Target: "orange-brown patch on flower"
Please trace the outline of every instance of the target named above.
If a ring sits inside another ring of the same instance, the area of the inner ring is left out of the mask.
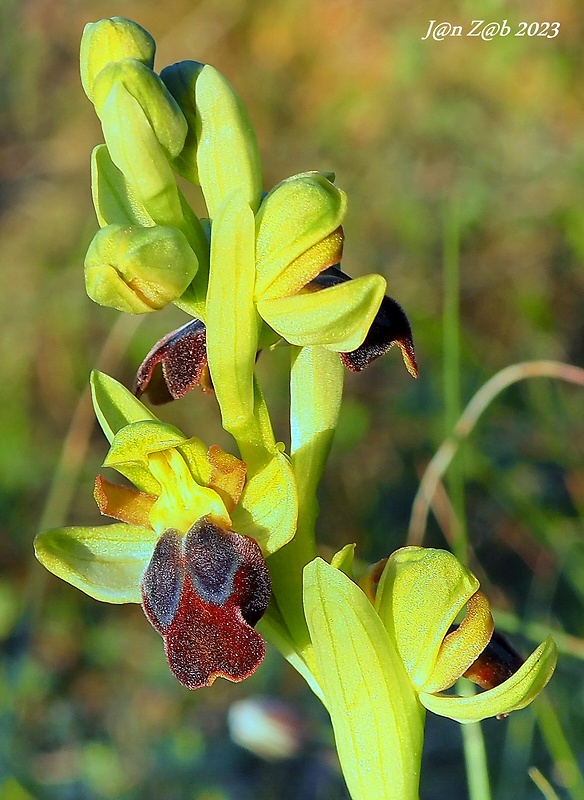
[[[307,250],[291,262],[285,270],[272,283],[263,295],[263,299],[274,299],[292,295],[301,290],[311,281],[324,270],[338,263],[342,256],[344,236],[343,229],[339,227]]]
[[[99,474],[95,480],[94,497],[99,509],[102,514],[122,521],[132,525],[148,526],[150,510],[156,501],[156,497],[133,488],[119,485],[110,482]]]
[[[246,475],[246,464],[231,454],[224,451],[217,445],[212,445],[208,451],[208,459],[212,468],[211,475],[208,485],[220,495],[225,504],[227,511],[231,512],[235,507],[242,493]]]

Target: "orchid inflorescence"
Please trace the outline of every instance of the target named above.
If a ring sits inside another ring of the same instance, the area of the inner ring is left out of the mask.
[[[102,602],[141,603],[147,617],[163,638],[170,669],[190,689],[211,685],[218,676],[237,682],[249,676],[262,662],[266,636],[300,672],[330,712],[343,773],[353,798],[413,798],[417,796],[425,709],[464,722],[505,715],[530,703],[551,677],[557,656],[553,642],[547,639],[525,662],[494,631],[489,605],[474,576],[448,551],[406,546],[355,581],[351,544],[327,562],[317,556],[314,527],[318,511],[316,493],[338,419],[345,367],[358,373],[397,343],[409,373],[418,375],[409,321],[378,274],[351,279],[340,269],[346,197],[330,173],[306,172],[286,179],[264,194],[257,140],[245,108],[225,78],[211,66],[187,60],[153,72],[155,45],[151,35],[131,20],[115,18],[86,25],[81,44],[81,82],[102,123],[105,142],[95,148],[92,159],[92,191],[100,228],[89,247],[85,263],[86,291],[94,301],[130,314],[151,313],[173,302],[191,318],[154,345],[139,368],[132,392],[104,373],[94,372],[90,383],[96,416],[111,446],[103,465],[121,473],[134,487],[96,478],[95,497],[100,512],[117,521],[108,525],[52,529],[36,536],[36,556],[52,572]],[[216,395],[223,424],[239,448],[238,458],[160,421],[139,398],[143,395],[156,405],[180,398],[196,386]],[[274,437],[268,409],[255,373],[256,356],[280,342],[290,345],[290,454]],[[201,189],[209,219],[198,219],[179,189],[175,173]],[[465,674],[486,690],[470,698],[443,693]]]

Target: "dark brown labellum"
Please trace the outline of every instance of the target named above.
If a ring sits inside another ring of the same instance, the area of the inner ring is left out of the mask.
[[[501,633],[494,631],[491,639],[481,654],[463,675],[486,690],[494,688],[502,683],[515,674],[525,661]]]
[[[399,346],[406,367],[413,377],[418,377],[418,372],[414,349],[411,329],[407,316],[399,304],[390,297],[385,296],[363,343],[356,350],[340,354],[342,362],[347,369],[354,372],[359,372],[366,368],[371,362],[384,354],[395,344]],[[336,265],[325,270],[305,287],[309,290],[323,290],[352,279]]]
[[[138,398],[145,393],[153,404],[163,404],[182,397],[197,384],[205,391],[211,390],[211,386],[207,368],[206,331],[205,325],[199,319],[193,319],[178,329],[166,335],[154,345],[138,369],[133,389]]]
[[[265,648],[262,638],[252,627],[265,612],[270,598],[270,576],[259,546],[253,539],[221,528],[208,517],[203,517],[183,536],[172,530],[165,532],[157,544],[142,581],[143,608],[151,623],[164,639],[167,658],[172,672],[182,684],[192,689],[210,685],[220,676],[237,682],[249,676],[263,660]]]

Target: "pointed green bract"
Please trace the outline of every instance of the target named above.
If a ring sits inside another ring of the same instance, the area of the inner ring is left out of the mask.
[[[153,222],[150,217],[132,205],[123,174],[115,165],[111,159],[106,145],[102,144],[94,148],[91,159],[92,191],[93,202],[100,227],[104,227],[113,223],[124,225],[152,225]]]
[[[224,203],[212,224],[210,270],[206,309],[208,362],[225,429],[237,438],[252,421],[254,414],[254,384],[253,380],[259,330],[259,321],[253,302],[254,266],[254,220],[251,208],[242,196],[235,192]]]
[[[161,308],[180,297],[192,280],[198,270],[198,260],[181,231],[176,228],[167,226],[143,227],[112,224],[98,231],[89,247],[85,261],[85,275],[86,289],[90,298],[101,305],[112,307],[124,312],[137,314],[148,313]]]
[[[257,241],[256,246],[257,275],[256,280],[256,298],[260,298],[290,263],[339,227],[346,212],[346,195],[319,173],[304,173],[285,180],[272,189],[264,199],[256,216]]]
[[[150,561],[158,537],[151,529],[120,523],[102,526],[61,528],[49,530],[38,535],[35,540],[35,552],[38,559],[49,571],[98,600],[113,603],[141,603],[140,585],[142,574]]]
[[[352,581],[353,577],[353,564],[356,545],[353,543],[346,545],[331,558],[331,566],[347,575]]]
[[[303,346],[323,345],[336,352],[346,352],[354,350],[362,344],[379,309],[385,293],[386,283],[383,276],[372,274],[317,291],[271,300],[260,300],[257,305],[259,314],[272,328],[291,344]]]
[[[126,387],[104,373],[93,371],[90,377],[90,385],[94,410],[99,423],[110,444],[119,430],[130,423],[147,420],[158,420]],[[117,470],[126,477],[141,491],[151,494],[158,494],[160,488],[158,483],[144,466],[132,464],[121,468],[118,465]]]
[[[156,47],[154,39],[146,30],[136,23],[122,17],[114,17],[109,19],[103,19],[94,23],[89,23],[85,26],[81,40],[80,55],[80,68],[82,85],[89,99],[93,101],[93,85],[96,77],[107,64],[129,58],[137,60],[149,68],[153,69]]]
[[[346,575],[317,558],[304,569],[304,598],[306,615],[318,668],[319,677],[333,725],[338,753],[345,778],[353,800],[371,800],[378,797],[387,800],[417,800],[424,713],[416,698],[402,663],[372,605],[362,592]]]
[[[175,178],[168,160],[169,152],[180,152],[182,133],[176,131],[176,141],[172,143],[172,130],[164,132],[165,147],[159,140],[147,112],[132,93],[121,83],[112,83],[109,67],[101,73],[96,82],[103,94],[100,116],[105,139],[112,161],[123,174],[129,191],[138,205],[155,224],[181,226],[183,219],[183,212]]]
[[[295,533],[298,510],[297,492],[291,465],[286,456],[278,451],[262,469],[247,480],[240,501],[232,513],[233,526],[238,533],[246,534],[256,539],[266,557],[280,549],[292,539]]]
[[[497,687],[469,697],[428,694],[423,691],[420,695],[420,701],[429,710],[439,715],[448,717],[462,723],[477,722],[488,717],[507,714],[525,707],[535,699],[552,677],[557,661],[557,647],[549,636],[530,656],[515,674]]]
[[[245,108],[228,81],[216,69],[206,64],[196,77],[195,88],[196,122],[196,156],[198,176],[210,217],[213,221],[226,199],[234,192],[255,212],[259,206],[262,189],[261,165],[256,135]]]
[[[479,581],[449,552],[430,548],[404,547],[393,553],[388,560],[379,583],[376,598],[378,612],[390,635],[395,642],[413,683],[419,689],[423,688],[425,682],[430,676],[443,640],[457,615],[464,607],[468,600],[479,588]]]

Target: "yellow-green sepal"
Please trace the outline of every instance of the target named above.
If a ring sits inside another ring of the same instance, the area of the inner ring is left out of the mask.
[[[236,532],[251,536],[257,541],[266,557],[274,553],[290,541],[295,534],[298,511],[298,500],[293,471],[288,459],[282,452],[276,452],[264,467],[250,477],[246,483],[240,500],[231,515]]]
[[[121,17],[113,17],[109,19],[103,19],[97,22],[86,24],[82,35],[80,51],[80,69],[82,86],[89,99],[93,101],[93,84],[96,77],[107,64],[129,58],[134,59],[153,69],[156,46],[154,39],[145,29],[131,20]]]
[[[255,212],[259,206],[262,190],[261,164],[256,136],[245,107],[229,82],[213,66],[205,65],[200,71],[194,70],[191,78],[195,92],[194,102],[196,110],[196,160],[198,177],[205,199],[210,218],[214,220],[226,199],[234,192]]]
[[[417,799],[423,738],[424,711],[418,702],[402,662],[387,632],[366,596],[345,574],[318,558],[304,569],[304,605],[318,670],[319,682],[323,690],[333,726],[338,754],[351,797],[355,800],[370,800],[374,798],[390,798]]]
[[[132,422],[151,420],[157,421],[157,417],[123,385],[113,378],[102,372],[95,370],[90,374],[90,387],[94,410],[99,423],[107,439],[111,443],[117,431]]]
[[[98,600],[113,603],[141,603],[140,582],[144,571],[150,561],[158,536],[152,529],[122,523],[102,526],[57,528],[38,534],[34,543],[36,557],[49,571]]]
[[[110,224],[97,232],[88,249],[85,260],[85,283],[88,296],[98,304],[115,308],[123,312],[137,314],[148,313],[161,308],[179,298],[190,284],[198,269],[198,259],[181,231],[171,226],[144,227],[133,225]]]
[[[254,218],[251,208],[242,195],[233,192],[223,204],[212,222],[209,281],[206,306],[207,346],[209,369],[221,411],[224,428],[238,439],[252,422],[254,414],[254,371],[260,323],[253,300],[253,290],[255,270],[254,255]]]
[[[501,684],[492,689],[470,696],[453,696],[420,692],[419,699],[425,708],[439,715],[448,717],[461,723],[477,722],[488,717],[505,715],[525,707],[533,701],[550,680],[557,662],[557,648],[552,638],[548,637],[529,657],[516,673]]]
[[[340,226],[346,212],[346,195],[320,173],[303,173],[284,180],[270,191],[263,201],[256,216],[256,295],[258,299],[265,295],[272,283],[282,275],[288,266],[313,246],[320,242]],[[291,292],[298,288],[294,276],[290,276]],[[325,263],[319,271],[330,265]],[[308,282],[313,276],[309,276],[304,282]]]
[[[346,352],[354,350],[363,343],[385,295],[386,283],[381,275],[371,274],[321,290],[275,299],[258,301],[257,306],[259,314],[275,331],[292,344],[303,346],[322,345],[336,352]]]
[[[174,426],[157,420],[145,420],[128,424],[119,430],[113,438],[110,449],[102,466],[113,468],[119,471],[128,465],[138,465],[148,468],[150,455],[177,447],[183,444],[187,441],[185,436]]]
[[[380,617],[396,645],[413,683],[418,690],[422,690],[432,674],[443,641],[451,625],[470,598],[479,589],[479,583],[475,576],[468,570],[450,552],[430,548],[404,547],[394,552],[389,558],[381,577],[376,596],[376,607]]]

